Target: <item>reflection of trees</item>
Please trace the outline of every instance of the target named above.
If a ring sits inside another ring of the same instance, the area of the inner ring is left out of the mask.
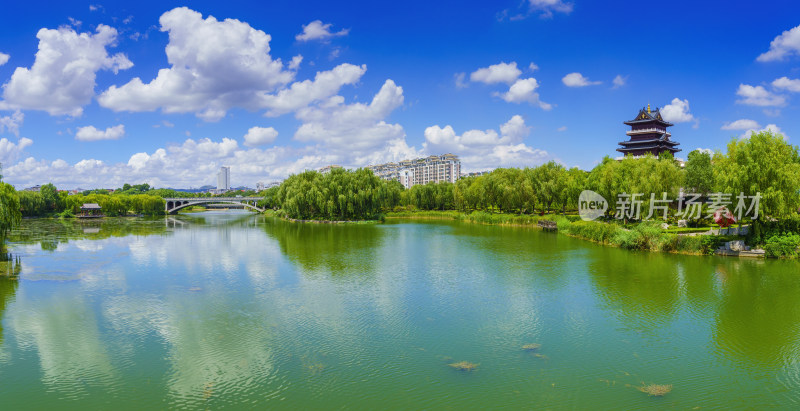
[[[335,275],[355,274],[369,272],[374,272],[377,257],[376,253],[380,247],[383,234],[381,228],[373,224],[327,224],[299,223],[289,222],[275,218],[267,220],[263,226],[268,235],[277,240],[284,255],[308,270],[325,270]]]
[[[2,321],[4,317],[4,313],[7,306],[11,301],[13,299],[17,289],[18,281],[7,276],[0,272],[0,345],[3,341],[3,332]]]
[[[145,236],[167,233],[167,229],[163,223],[163,218],[158,218],[108,218],[91,220],[69,219],[54,220],[50,219],[25,219],[8,237],[9,242],[28,244],[40,243],[42,250],[49,251],[57,250],[58,244],[78,239],[89,239],[94,240],[115,237],[122,237],[130,235]]]
[[[681,279],[685,271],[674,256],[651,253],[638,253],[606,247],[591,247],[589,256],[589,272],[598,292],[609,302],[612,308],[619,309],[623,315],[634,322],[631,326],[639,328],[652,326],[671,319],[676,309],[683,286]],[[692,275],[698,275],[695,271]]]
[[[725,353],[744,361],[773,366],[781,366],[786,361],[796,361],[800,349],[798,345],[798,331],[800,327],[800,282],[797,275],[800,270],[800,263],[793,261],[771,261],[733,260],[717,264],[717,274],[722,278],[722,297],[718,309],[716,330],[714,337],[719,348]]]

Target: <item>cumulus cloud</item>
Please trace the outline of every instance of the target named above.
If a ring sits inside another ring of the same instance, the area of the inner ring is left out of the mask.
[[[0,52],[0,66],[1,66],[7,63],[10,57],[10,55]]]
[[[244,138],[244,145],[249,147],[253,147],[268,144],[274,142],[279,132],[272,127],[262,128],[264,127],[251,127],[248,131]]]
[[[216,173],[222,165],[230,166],[234,185],[254,186],[257,181],[281,180],[291,174],[338,163],[339,159],[322,148],[313,146],[300,148],[280,147],[243,149],[234,139],[224,138],[218,141],[207,139],[187,139],[181,144],[159,148],[151,152],[141,152],[131,155],[128,161],[114,164],[91,158],[72,163],[59,159],[52,161],[30,157],[10,166],[12,160],[4,160],[4,179],[18,187],[39,184],[43,181],[51,181],[60,188],[73,188],[118,187],[127,182],[135,181],[146,182],[155,187],[196,187],[206,184],[213,184],[216,180]],[[21,139],[17,147],[31,144]],[[13,155],[17,157],[21,149],[17,148]],[[4,144],[0,139],[0,154]]]
[[[297,110],[306,106],[312,102],[328,98],[338,93],[342,86],[357,83],[366,71],[366,65],[358,66],[346,63],[340,65],[329,71],[318,72],[313,80],[308,80],[293,83],[289,88],[283,89],[276,94],[262,96],[260,105],[268,109],[266,116],[276,116]]]
[[[288,65],[289,70],[297,70],[299,67],[303,59],[303,55],[296,55],[298,56],[294,56]]]
[[[448,125],[443,128],[437,125],[426,128],[424,135],[426,141],[423,146],[424,150],[431,154],[438,154],[446,152],[457,153],[460,157],[465,171],[483,170],[489,168],[516,166],[529,166],[544,163],[549,157],[548,152],[527,146],[522,140],[530,134],[530,127],[526,125],[523,118],[517,114],[507,122],[499,127],[499,133],[495,130],[469,130],[458,136],[452,126]]]
[[[740,119],[733,122],[724,124],[721,128],[723,130],[740,130],[757,129],[761,127],[756,121],[749,119]]]
[[[92,126],[81,127],[77,130],[75,138],[80,141],[82,141],[116,140],[122,138],[125,134],[124,125],[121,124],[116,126],[110,127],[104,130],[100,130]]]
[[[334,96],[316,106],[305,107],[296,112],[296,118],[303,122],[294,135],[294,140],[322,144],[332,154],[357,164],[363,164],[402,160],[403,156],[414,153],[413,149],[406,145],[404,129],[398,124],[389,124],[385,120],[392,111],[401,106],[404,100],[402,88],[398,86],[391,80],[387,80],[369,104],[360,103],[344,104],[344,97]]]
[[[599,81],[591,81],[580,73],[575,72],[565,75],[562,79],[563,84],[569,87],[584,87],[592,85],[597,85],[602,83]]]
[[[790,79],[785,76],[772,81],[772,86],[776,89],[782,90],[786,90],[792,92],[800,92],[800,79]]]
[[[7,131],[13,134],[18,137],[19,135],[19,129],[24,119],[24,114],[18,110],[12,114],[8,116],[4,116],[0,117],[0,134],[1,134]]]
[[[784,139],[788,140],[788,138],[776,124],[769,124],[763,128],[758,130],[754,129],[750,129],[743,133],[740,137],[742,139],[746,139],[755,133],[759,133],[761,132],[768,131],[774,134],[783,135]]]
[[[262,31],[252,28],[249,24],[233,19],[218,20],[211,15],[204,19],[201,14],[185,7],[179,7],[164,13],[160,18],[160,30],[169,33],[169,42],[165,49],[170,67],[159,70],[157,77],[147,84],[137,77],[121,87],[112,86],[98,97],[99,105],[117,111],[128,111],[135,112],[161,110],[167,113],[180,113],[193,112],[204,121],[216,121],[224,117],[231,107],[238,106],[250,109],[258,109],[263,93],[272,91],[290,82],[295,72],[283,70],[281,59],[273,60],[269,54],[271,37]]]
[[[506,102],[517,103],[527,102],[533,105],[535,105],[545,110],[549,110],[553,107],[551,104],[541,101],[539,95],[536,91],[539,85],[535,78],[530,78],[526,79],[519,79],[509,88],[508,92],[494,94],[500,97]]]
[[[613,88],[619,88],[625,85],[627,81],[627,76],[623,77],[622,75],[618,75],[612,80]]]
[[[502,62],[501,63],[478,69],[470,74],[470,80],[474,82],[481,82],[487,84],[502,83],[511,84],[515,82],[522,73],[517,67],[517,62],[508,63]]]
[[[763,62],[778,61],[792,55],[800,55],[800,26],[797,26],[780,34],[770,43],[770,47],[768,51],[758,56],[757,61]]]
[[[3,101],[0,101],[0,108],[41,110],[53,115],[69,115],[77,118],[83,113],[83,106],[89,103],[94,95],[95,80],[97,71],[104,69],[116,72],[130,68],[134,64],[122,53],[109,56],[106,48],[114,44],[118,33],[114,28],[102,24],[97,27],[95,34],[78,32],[65,26],[55,30],[42,28],[37,34],[40,43],[32,68],[17,67],[8,83],[3,85]]]
[[[688,99],[682,100],[678,98],[674,98],[671,103],[661,108],[660,112],[664,120],[673,123],[691,122],[696,120],[694,116],[690,112]]]
[[[349,33],[349,29],[343,29],[338,32],[331,32],[332,23],[323,24],[321,20],[315,20],[306,25],[303,25],[303,32],[295,36],[297,41],[303,41],[320,40],[324,41],[337,36],[344,36]]]
[[[22,137],[16,144],[5,138],[0,139],[0,164],[5,165],[16,160],[26,147],[30,146],[34,142],[30,139]]]
[[[740,84],[736,94],[742,98],[737,100],[737,103],[755,106],[784,106],[786,102],[786,98],[784,96],[775,94],[767,90],[761,86],[753,86],[745,84]]]

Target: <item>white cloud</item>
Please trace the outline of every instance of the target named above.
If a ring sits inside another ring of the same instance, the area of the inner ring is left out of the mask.
[[[0,52],[0,66],[1,66],[7,63],[11,55]]]
[[[348,164],[363,164],[402,160],[402,156],[414,152],[405,142],[405,134],[401,125],[385,123],[385,118],[404,102],[403,90],[391,80],[387,80],[369,104],[358,103],[344,104],[344,97],[334,96],[315,106],[302,108],[296,112],[296,118],[303,122],[294,135],[294,140],[315,143],[324,146],[326,150]]]
[[[517,67],[517,62],[508,63],[502,62],[501,63],[478,69],[470,74],[470,80],[474,82],[481,82],[487,84],[502,83],[511,84],[518,79],[522,72]]]
[[[95,34],[77,32],[67,27],[61,27],[57,30],[41,29],[37,34],[39,46],[33,65],[30,69],[21,67],[16,68],[9,81],[3,87],[3,95],[4,101],[0,102],[0,108],[28,109],[45,111],[52,115],[69,115],[75,117],[82,115],[84,105],[88,104],[94,95],[96,73],[100,68],[115,71],[131,68],[133,64],[124,54],[108,55],[106,48],[115,43],[117,32],[114,28],[100,24],[97,28]]]
[[[466,79],[466,73],[462,72],[458,73],[454,73],[454,79],[456,88],[460,89],[468,87],[468,84],[465,79]]]
[[[499,127],[499,133],[495,130],[469,130],[458,136],[452,126],[448,125],[443,128],[437,125],[426,128],[424,133],[426,141],[422,147],[430,154],[438,154],[448,152],[457,153],[460,157],[465,171],[483,170],[489,168],[513,166],[529,166],[544,163],[549,157],[548,153],[542,150],[531,148],[522,141],[530,132],[530,127],[525,124],[524,120],[521,116],[515,115],[506,123]]]
[[[293,57],[291,61],[288,65],[289,70],[297,70],[299,67],[303,59],[303,55],[298,55]]]
[[[766,52],[758,56],[757,61],[763,62],[776,61],[782,60],[788,56],[800,54],[800,25],[789,30],[785,31],[774,39],[770,44],[770,49]]]
[[[294,75],[294,71],[284,71],[282,61],[271,59],[269,43],[272,37],[262,31],[252,28],[249,24],[233,19],[218,20],[211,15],[204,19],[201,14],[185,7],[180,7],[167,12],[160,17],[161,31],[169,32],[169,42],[165,49],[171,68],[160,69],[156,78],[146,84],[138,77],[120,87],[112,86],[98,97],[99,104],[115,111],[128,111],[135,112],[161,110],[168,113],[181,113],[192,112],[205,121],[216,121],[225,116],[228,109],[235,106],[257,110],[263,93],[275,90],[291,81]]]
[[[786,98],[784,96],[773,94],[761,86],[753,86],[741,83],[737,91],[737,96],[743,97],[736,102],[742,104],[756,106],[784,106],[786,102]]]
[[[688,99],[684,100],[678,98],[674,98],[671,103],[661,108],[660,113],[665,121],[673,123],[678,123],[696,121],[695,117],[688,111],[690,111]]]
[[[274,142],[279,132],[272,127],[262,128],[264,127],[251,127],[248,131],[244,138],[244,145],[249,147],[253,147],[268,144]]]
[[[532,73],[533,72],[539,69],[539,66],[532,62],[529,65],[529,69]]]
[[[34,142],[30,139],[24,137],[19,139],[17,143],[14,143],[5,138],[0,139],[0,165],[4,165],[9,163],[15,161],[26,147],[30,146]]]
[[[366,65],[358,66],[346,63],[340,65],[329,71],[318,72],[313,81],[309,80],[294,83],[288,88],[281,90],[277,94],[263,96],[260,106],[268,108],[267,116],[276,116],[297,110],[306,106],[312,102],[328,98],[339,92],[340,88],[344,85],[357,83],[366,71]]]
[[[494,93],[507,102],[518,103],[527,102],[533,105],[537,105],[544,110],[550,110],[553,105],[541,101],[539,95],[536,91],[539,85],[535,78],[530,78],[526,79],[519,79],[510,87],[508,92],[504,93]]]
[[[92,126],[81,127],[77,130],[75,138],[80,141],[118,140],[125,135],[124,125],[121,124],[116,126],[110,127],[104,130],[100,130]]]
[[[232,166],[232,180],[235,185],[254,186],[257,181],[281,180],[291,174],[340,162],[339,158],[318,147],[305,147],[301,148],[279,147],[242,149],[234,139],[224,138],[220,141],[187,139],[181,144],[159,148],[150,153],[144,152],[132,154],[127,162],[111,164],[95,159],[85,159],[71,164],[59,158],[52,162],[31,157],[4,168],[4,180],[18,187],[24,187],[51,181],[59,188],[73,188],[118,187],[127,182],[146,182],[155,187],[196,187],[206,184],[215,184],[218,168],[223,165]],[[17,147],[31,144],[21,140]],[[17,155],[22,150],[18,148],[12,155]],[[4,145],[0,139],[0,151]],[[5,160],[7,165],[12,160]]]
[[[6,131],[13,134],[18,137],[19,135],[19,129],[24,119],[24,114],[18,110],[9,116],[0,117],[0,134]]]
[[[321,20],[315,20],[306,25],[303,25],[303,32],[295,36],[296,40],[301,41],[321,40],[323,41],[336,36],[343,36],[349,34],[349,29],[344,29],[337,32],[331,32],[330,29],[332,25],[331,23],[323,24]]]
[[[562,132],[567,130],[567,126],[562,126],[557,129],[558,132]]]
[[[772,86],[777,89],[781,89],[786,90],[792,92],[800,92],[800,79],[790,79],[784,76],[773,81]]]
[[[590,81],[580,73],[575,72],[565,75],[562,79],[563,84],[569,87],[582,87],[601,84],[601,81]]]
[[[768,124],[767,126],[759,130],[751,129],[748,130],[741,135],[740,136],[741,139],[745,139],[749,138],[752,134],[761,132],[768,131],[774,134],[783,135],[784,139],[788,140],[788,136],[786,136],[776,124]]]
[[[613,88],[619,88],[625,85],[627,81],[627,76],[618,75],[612,80]]]
[[[721,128],[723,130],[738,130],[757,129],[761,127],[756,121],[749,119],[740,119],[733,122],[724,124]]]
[[[528,0],[530,12],[541,12],[540,16],[543,18],[551,18],[554,12],[569,14],[573,9],[573,4],[569,2],[565,2],[562,0]]]
[[[713,156],[714,153],[712,149],[706,148],[699,148],[699,147],[692,151],[699,151],[699,152],[708,154],[712,156]]]

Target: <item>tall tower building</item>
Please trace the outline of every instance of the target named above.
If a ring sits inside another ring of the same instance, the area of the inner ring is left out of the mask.
[[[217,175],[217,190],[230,190],[230,167],[226,166],[222,166],[220,170]]]
[[[624,124],[631,126],[631,130],[626,133],[630,138],[628,141],[618,142],[621,147],[616,149],[624,155],[642,156],[649,153],[657,157],[661,152],[669,152],[674,154],[682,150],[676,147],[680,144],[670,139],[671,133],[667,131],[667,128],[674,125],[663,119],[658,108],[652,111],[648,103],[647,109],[642,108],[634,120],[624,122]]]

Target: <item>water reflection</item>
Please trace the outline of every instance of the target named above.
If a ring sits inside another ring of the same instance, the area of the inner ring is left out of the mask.
[[[775,367],[793,363],[800,360],[800,347],[798,339],[800,328],[800,276],[800,264],[784,261],[734,261],[719,263],[715,269],[719,276],[724,279],[721,286],[722,292],[716,312],[716,329],[714,335],[715,342],[723,353],[740,361]]]
[[[332,224],[294,223],[271,217],[263,226],[266,233],[277,241],[283,254],[307,271],[342,277],[355,275],[374,274],[376,267],[376,258],[378,250],[382,247],[385,230],[374,224]]]
[[[83,222],[53,220],[25,221],[9,248],[23,258],[9,270],[21,278],[16,282],[0,278],[0,381],[0,403],[43,408],[55,404],[87,408],[124,408],[134,403],[143,408],[288,408],[297,409],[395,406],[399,408],[492,407],[612,408],[641,409],[660,404],[678,408],[738,406],[746,392],[748,404],[785,406],[795,399],[771,396],[776,390],[800,390],[798,331],[800,321],[798,263],[789,261],[756,261],[629,252],[530,230],[443,222],[352,225],[296,224],[243,212],[207,213],[152,218]],[[675,384],[675,392],[659,403],[624,385],[643,381]],[[445,365],[461,359],[482,364],[476,373],[457,373]],[[526,343],[540,343],[547,361],[521,349]],[[42,250],[42,240],[57,244],[53,251]]]

